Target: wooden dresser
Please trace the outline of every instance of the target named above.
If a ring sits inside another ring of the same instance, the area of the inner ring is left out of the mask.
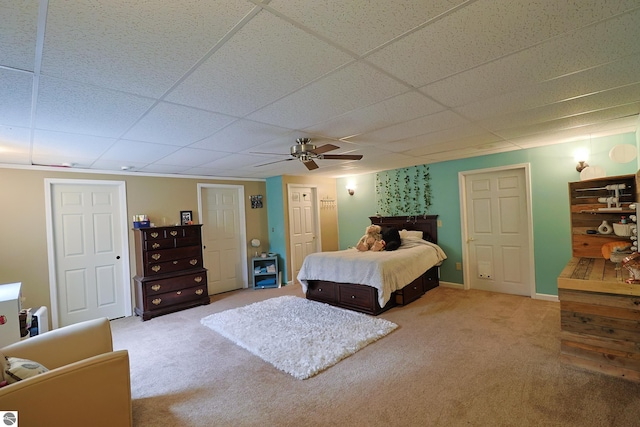
[[[627,269],[617,269],[615,264],[602,258],[581,258],[573,257],[558,278],[559,297],[561,310],[561,359],[565,362],[591,370],[640,382],[640,284],[632,284],[624,282],[629,276]]]
[[[156,316],[210,303],[207,288],[207,273],[203,265],[201,225],[186,225],[184,226],[158,227],[135,229],[136,276],[134,277],[136,302],[135,314],[146,320]]]

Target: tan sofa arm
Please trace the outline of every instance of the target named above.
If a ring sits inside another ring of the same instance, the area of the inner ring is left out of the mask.
[[[23,380],[0,389],[0,410],[7,411],[17,410],[19,425],[23,427],[36,426],[61,426],[65,425],[118,427],[132,425],[131,395],[128,351],[121,350],[96,356]]]
[[[19,357],[35,361],[40,363],[49,369],[53,369],[62,366],[100,354],[113,351],[110,323],[107,318],[101,318],[67,326],[44,333],[10,345],[0,349],[6,356]]]

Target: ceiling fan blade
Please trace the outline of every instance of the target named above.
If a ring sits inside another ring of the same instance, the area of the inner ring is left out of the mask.
[[[309,160],[307,161],[303,161],[304,165],[306,166],[308,170],[314,170],[319,168],[319,166],[313,160]]]
[[[322,155],[321,157],[322,159],[337,160],[359,160],[363,158],[363,155]]]
[[[286,158],[288,159],[279,160],[266,163],[258,165],[253,166],[255,167],[260,167],[276,163],[278,163],[293,160],[295,160],[292,158]]]
[[[327,144],[319,147],[316,147],[314,151],[315,154],[321,154],[330,151],[338,149],[339,147],[336,146],[331,144]]]

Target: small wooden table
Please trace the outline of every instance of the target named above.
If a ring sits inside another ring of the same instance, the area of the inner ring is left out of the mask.
[[[558,291],[561,307],[561,359],[568,363],[588,369],[633,380],[640,381],[640,284],[631,284],[624,281],[630,276],[625,268],[619,268],[613,263],[602,258],[581,258],[573,257],[558,278]]]

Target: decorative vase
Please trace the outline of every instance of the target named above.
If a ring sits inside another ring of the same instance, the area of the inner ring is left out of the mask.
[[[603,220],[603,221],[599,227],[598,228],[598,232],[601,234],[611,234],[613,230],[610,224],[605,220]]]

